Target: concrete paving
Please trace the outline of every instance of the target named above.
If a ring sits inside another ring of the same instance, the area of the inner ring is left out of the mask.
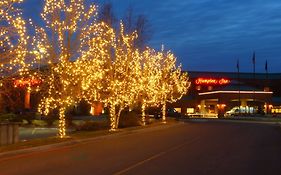
[[[29,140],[39,138],[45,138],[53,136],[56,136],[58,132],[58,129],[56,128],[42,128],[32,127],[28,128],[24,127],[20,127],[19,130],[19,138],[21,141],[25,140]]]

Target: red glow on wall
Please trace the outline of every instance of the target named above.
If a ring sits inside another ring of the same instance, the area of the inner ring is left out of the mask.
[[[225,78],[218,79],[212,78],[199,78],[195,80],[195,84],[198,85],[226,85],[230,83],[230,80]]]
[[[41,80],[35,79],[20,79],[18,80],[14,80],[14,86],[17,87],[21,87],[30,86],[30,87],[39,85],[41,84]]]

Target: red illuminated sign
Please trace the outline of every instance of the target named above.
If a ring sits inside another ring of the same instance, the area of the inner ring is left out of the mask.
[[[199,78],[195,80],[195,84],[198,85],[225,85],[230,83],[230,80],[228,79],[223,78],[219,79],[211,78]]]
[[[14,86],[17,87],[33,86],[36,86],[41,84],[41,80],[35,79],[25,79],[21,80],[15,80],[14,82]]]

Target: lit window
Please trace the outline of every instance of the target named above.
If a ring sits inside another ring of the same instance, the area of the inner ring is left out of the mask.
[[[213,86],[208,86],[208,91],[209,91],[213,90]]]
[[[194,108],[187,108],[186,114],[187,112],[187,114],[194,113],[195,109],[194,111]]]
[[[181,108],[173,108],[179,113],[181,113]]]

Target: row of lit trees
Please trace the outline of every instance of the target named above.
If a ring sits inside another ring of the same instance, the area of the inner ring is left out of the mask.
[[[29,79],[36,79],[42,82],[40,86],[45,92],[39,105],[39,111],[43,114],[47,115],[54,110],[59,110],[59,134],[62,139],[66,134],[65,114],[67,107],[84,99],[91,104],[97,102],[103,102],[110,110],[111,131],[118,128],[120,115],[125,108],[134,108],[141,105],[143,122],[145,125],[145,109],[150,106],[157,105],[161,105],[163,110],[163,120],[166,121],[166,103],[178,100],[182,95],[186,93],[189,86],[188,77],[186,73],[182,73],[181,68],[176,66],[176,59],[171,52],[165,52],[164,49],[158,52],[148,47],[140,50],[135,47],[136,40],[138,36],[136,32],[129,33],[125,32],[123,23],[121,21],[119,29],[114,29],[109,25],[102,21],[97,20],[97,9],[95,5],[86,6],[83,0],[45,0],[43,11],[41,15],[46,26],[40,26],[32,24],[34,36],[30,37],[30,45],[26,48],[26,39],[28,39],[25,30],[25,23],[21,18],[17,18],[20,14],[15,15],[13,19],[5,18],[12,21],[20,20],[21,22],[10,22],[11,25],[15,27],[18,32],[17,55],[12,56],[18,61],[8,64],[18,65],[23,68],[20,72],[25,76],[29,76]],[[11,6],[8,2],[13,3],[17,1],[11,0],[5,0],[1,5]],[[1,38],[0,47],[4,47],[3,42],[8,43],[10,42]],[[7,16],[6,12],[1,9],[0,14]],[[47,70],[42,72],[41,66],[45,66]],[[4,29],[0,36],[7,35]],[[28,90],[32,90],[29,85]],[[10,48],[14,45],[9,44]],[[20,23],[21,27],[17,27]]]

